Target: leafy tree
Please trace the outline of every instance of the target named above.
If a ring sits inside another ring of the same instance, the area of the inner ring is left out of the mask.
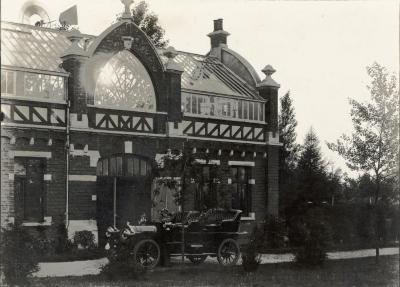
[[[147,36],[151,39],[154,45],[159,48],[165,48],[168,44],[169,41],[164,38],[165,32],[163,28],[159,24],[159,20],[157,15],[152,12],[149,12],[148,5],[145,1],[141,1],[137,4],[136,4],[132,10],[133,20],[136,25],[143,31],[145,32]]]
[[[378,201],[381,195],[381,189],[383,182],[396,176],[396,169],[399,153],[398,147],[399,141],[399,112],[397,80],[395,75],[390,75],[384,67],[374,62],[373,66],[367,67],[367,72],[371,79],[371,85],[367,86],[371,96],[371,100],[367,103],[362,103],[350,98],[350,104],[352,105],[351,114],[354,130],[350,136],[344,135],[334,143],[328,143],[328,147],[332,150],[338,152],[346,161],[347,166],[353,170],[359,171],[370,174],[374,182],[374,198],[376,218],[375,223],[376,247],[376,259],[378,262],[379,250],[379,244],[378,231],[379,227],[378,216]]]
[[[295,113],[289,90],[280,100],[281,111],[279,117],[279,127],[280,141],[284,144],[280,150],[280,159],[279,182],[280,195],[281,199],[280,202],[281,210],[283,210],[293,201],[294,189],[294,172],[298,157],[299,146],[296,142],[297,133],[296,135],[297,120],[295,118]]]

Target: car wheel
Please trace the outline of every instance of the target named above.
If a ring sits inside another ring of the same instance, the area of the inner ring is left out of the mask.
[[[240,252],[239,246],[235,240],[228,238],[230,239],[227,239],[223,240],[219,246],[217,254],[217,259],[220,264],[224,266],[231,266],[236,265],[237,262],[239,258]]]
[[[160,259],[160,248],[159,246],[154,240],[150,239],[146,239],[140,241],[135,245],[133,254],[135,262],[136,267],[140,270],[150,270],[154,268],[158,263]]]
[[[206,260],[207,256],[208,255],[189,255],[187,256],[188,258],[192,263],[198,265],[196,264],[200,264],[202,263]]]

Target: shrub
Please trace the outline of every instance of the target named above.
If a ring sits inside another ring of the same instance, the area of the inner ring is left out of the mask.
[[[313,207],[297,218],[296,223],[291,225],[291,237],[296,236],[296,241],[295,258],[298,263],[302,265],[309,266],[321,265],[327,257],[326,251],[329,245],[331,236],[329,225],[327,221],[324,218],[323,210],[317,207]]]
[[[245,271],[248,272],[252,272],[258,269],[259,265],[261,262],[261,260],[259,252],[260,246],[263,244],[259,240],[260,237],[262,237],[263,231],[255,227],[250,238],[249,242],[246,246],[242,253],[242,265]]]
[[[38,271],[38,243],[24,228],[15,226],[10,226],[10,228],[1,230],[1,259],[6,282],[11,285],[22,284],[24,285],[29,283],[28,279],[34,272]]]
[[[374,225],[375,227],[374,218],[374,213],[373,206],[369,205],[364,205],[366,206],[360,206],[357,213],[356,231],[359,240],[364,243],[371,244],[374,242]]]
[[[284,220],[278,217],[269,215],[271,216],[268,216],[265,224],[266,242],[266,247],[269,248],[274,249],[281,248],[285,247],[285,239],[287,234],[285,222]]]
[[[55,249],[55,253],[59,254],[72,251],[76,246],[72,241],[68,239],[68,233],[65,224],[59,224],[57,228],[57,236]]]
[[[121,279],[137,279],[140,274],[144,274],[146,270],[139,270],[136,265],[136,263],[132,258],[132,250],[129,245],[119,245],[119,247],[116,251],[116,256],[113,257],[113,260],[109,260],[108,264],[104,265],[101,269],[101,274],[110,280]]]
[[[79,246],[79,245],[83,247],[85,249],[91,249],[95,247],[94,238],[94,236],[92,232],[85,230],[83,231],[79,231],[75,232],[74,237],[74,243]]]

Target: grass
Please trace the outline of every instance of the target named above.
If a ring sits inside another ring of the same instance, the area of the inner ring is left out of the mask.
[[[223,268],[215,264],[209,263],[197,266],[187,264],[183,265],[175,264],[170,267],[160,267],[136,280],[125,280],[109,281],[101,275],[93,276],[54,278],[36,278],[32,280],[33,286],[72,286],[77,287],[82,286],[142,286],[146,287],[177,286],[188,286],[192,287],[201,286],[267,286],[271,287],[280,286],[322,286],[326,287],[335,286],[399,286],[399,255],[393,256],[381,256],[379,265],[375,264],[375,258],[368,258],[328,261],[321,267],[315,268],[302,268],[293,263],[261,265],[255,273],[245,274],[241,266],[237,266],[230,268]]]

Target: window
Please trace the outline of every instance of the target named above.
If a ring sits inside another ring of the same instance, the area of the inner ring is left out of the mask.
[[[232,183],[232,209],[239,209],[243,211],[243,216],[248,216],[251,211],[251,197],[250,186],[248,183],[250,175],[250,167],[235,166],[230,168]]]
[[[150,175],[152,170],[151,165],[145,159],[141,159],[134,156],[128,156],[113,156],[109,158],[100,159],[97,164],[97,176],[123,177],[128,176],[128,177],[137,176],[146,176]]]
[[[15,174],[15,183],[14,187],[15,195],[15,207],[17,220],[36,222],[42,222],[44,218],[44,205],[45,201],[44,194],[44,186],[43,182],[44,176],[44,159],[38,158],[15,158],[14,170]]]
[[[130,52],[125,50],[118,53],[109,60],[100,71],[100,74],[97,80],[95,91],[95,104],[100,106],[117,107],[143,111],[155,111],[156,105],[155,94],[151,79],[146,69],[140,61]]]
[[[264,103],[245,100],[240,100],[224,97],[211,96],[196,94],[191,94],[183,92],[182,95],[182,106],[186,114],[197,115],[208,115],[221,118],[227,118],[242,119],[256,121],[263,121],[264,117],[263,113],[264,107]]]
[[[14,71],[1,70],[1,94],[4,94],[15,95],[15,75],[16,75]]]
[[[65,95],[64,78],[59,76],[31,73],[25,72],[24,77],[24,96],[34,98],[43,98],[48,99],[63,100],[65,99]]]
[[[195,209],[200,211],[211,208],[217,207],[217,183],[216,174],[217,170],[216,166],[210,165],[203,165],[202,168],[202,172],[200,182],[198,185],[195,195]]]

